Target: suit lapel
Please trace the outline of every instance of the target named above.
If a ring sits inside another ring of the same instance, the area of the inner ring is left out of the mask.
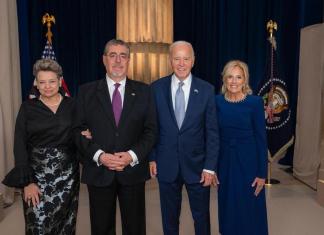
[[[104,79],[100,81],[97,87],[97,96],[104,111],[109,120],[116,126],[114,118],[114,116],[112,108],[112,104],[109,93],[107,84],[106,79]]]
[[[124,99],[123,106],[121,117],[119,122],[119,126],[122,126],[125,121],[130,114],[130,112],[132,109],[134,105],[135,100],[137,95],[136,90],[133,84],[133,81],[129,79],[126,80]]]
[[[195,107],[197,107],[198,103],[199,90],[197,84],[196,80],[193,75],[190,89],[188,104],[183,122],[183,123],[180,130],[183,131],[190,123],[191,117],[192,115],[195,111]]]
[[[178,127],[174,111],[172,99],[171,83],[172,81],[172,75],[171,75],[165,84],[165,88],[164,86],[165,92],[162,93],[166,94],[166,97],[169,108],[169,111],[174,122],[177,127]]]

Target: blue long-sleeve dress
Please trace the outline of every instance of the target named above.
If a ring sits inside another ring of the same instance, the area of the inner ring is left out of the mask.
[[[268,235],[266,204],[265,197],[265,190],[263,189],[257,197],[254,195],[255,187],[251,186],[256,177],[266,178],[267,168],[267,146],[263,102],[260,97],[249,95],[242,101],[234,103],[225,100],[224,95],[217,95],[216,102],[220,133],[220,154],[217,172],[220,183],[218,190],[218,202],[219,230],[222,235]]]

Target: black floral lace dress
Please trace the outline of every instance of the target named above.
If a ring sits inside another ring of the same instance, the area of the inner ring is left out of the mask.
[[[26,234],[41,235],[49,234],[62,235],[68,235],[75,234],[75,230],[78,205],[79,183],[79,166],[73,146],[72,120],[74,109],[74,103],[73,99],[65,97],[62,101],[56,113],[53,113],[50,109],[37,99],[27,101],[22,104],[16,120],[14,148],[15,162],[15,168],[9,172],[3,182],[7,186],[22,188],[31,183],[36,183],[41,191],[40,202],[36,207],[29,205],[23,201],[24,213],[26,225]]]

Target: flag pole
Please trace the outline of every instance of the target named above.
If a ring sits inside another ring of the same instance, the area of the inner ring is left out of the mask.
[[[267,23],[266,27],[269,34],[269,41],[271,45],[271,49],[270,72],[270,81],[271,83],[270,90],[268,98],[268,104],[266,108],[267,112],[269,116],[269,122],[273,124],[274,119],[273,118],[273,109],[272,105],[274,89],[273,83],[274,75],[274,61],[273,57],[274,51],[276,48],[276,43],[275,39],[273,35],[275,29],[276,31],[278,27],[276,22],[271,20],[270,19]],[[271,177],[271,169],[272,165],[270,160],[269,162],[270,153],[268,153],[268,162],[267,167],[268,165],[266,184],[267,186],[271,186],[273,184],[279,184],[280,182],[279,180],[273,179]]]
[[[267,176],[266,185],[271,186],[271,165],[269,160],[267,164],[267,170],[268,168],[267,172]]]

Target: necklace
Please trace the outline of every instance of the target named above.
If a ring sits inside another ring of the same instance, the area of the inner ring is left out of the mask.
[[[233,100],[228,97],[227,93],[224,94],[224,98],[227,102],[234,103],[238,103],[243,102],[246,98],[247,96],[244,94],[242,98],[237,100]]]
[[[44,101],[41,96],[39,96],[39,100],[43,102],[46,106],[52,107],[57,106],[61,103],[62,99],[62,97],[63,96],[59,95],[59,101],[58,102],[54,104],[50,104]]]

